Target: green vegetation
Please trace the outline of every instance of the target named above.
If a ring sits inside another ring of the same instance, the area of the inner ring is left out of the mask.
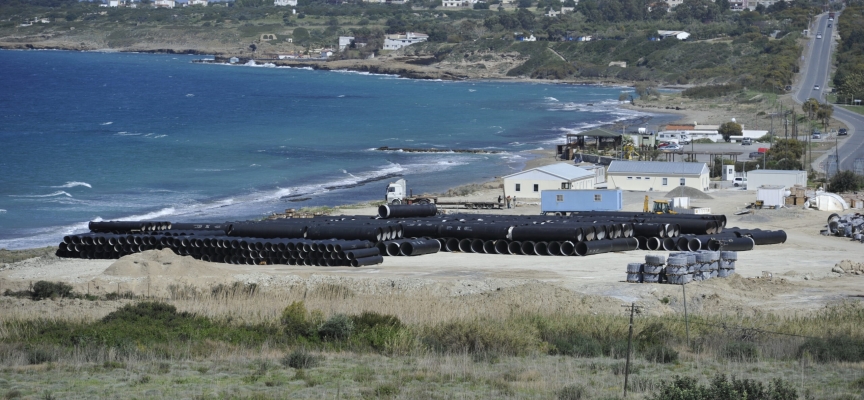
[[[733,136],[738,136],[742,135],[743,129],[741,125],[735,122],[724,122],[719,128],[718,133],[723,136],[724,141],[729,142],[732,135]]]
[[[842,32],[841,39],[837,47],[836,59],[837,67],[833,80],[834,89],[837,94],[837,103],[852,104],[852,99],[864,99],[864,4],[860,1],[851,1],[840,15],[836,25],[840,32]]]
[[[854,172],[846,170],[848,171],[841,171],[830,178],[829,183],[829,189],[834,192],[840,193],[857,191],[863,187],[864,187],[864,177],[857,175]]]
[[[650,398],[654,400],[798,400],[797,392],[790,383],[780,378],[776,378],[766,386],[760,382],[749,379],[740,380],[732,377],[731,381],[723,374],[714,377],[709,385],[700,385],[695,378],[677,377],[669,382],[664,382],[659,393]]]
[[[557,0],[521,1],[516,8],[491,2],[489,8],[439,10],[439,1],[413,0],[403,5],[356,2],[333,3],[323,0],[300,0],[296,15],[284,7],[274,7],[269,0],[245,0],[200,7],[161,9],[98,8],[96,4],[66,0],[12,1],[0,8],[0,37],[16,37],[12,43],[24,40],[21,35],[50,35],[55,41],[67,37],[70,45],[126,49],[151,48],[154,43],[178,50],[250,55],[265,58],[276,52],[307,52],[311,48],[334,47],[338,36],[354,35],[354,43],[333,58],[365,58],[380,51],[385,34],[409,31],[429,33],[429,43],[410,46],[404,53],[423,58],[417,63],[478,63],[507,60],[505,68],[495,74],[546,79],[614,80],[685,84],[689,83],[726,84],[774,92],[791,83],[802,50],[796,41],[822,3],[800,0],[760,7],[754,12],[730,12],[727,1],[688,0],[672,11],[647,0],[586,0],[578,3]],[[687,41],[659,37],[657,30],[683,30],[692,34]],[[52,22],[19,29],[18,24],[39,17],[51,18]],[[575,11],[545,18],[545,12],[575,5]],[[536,36],[537,42],[517,42],[514,33]],[[276,40],[260,40],[263,33],[275,34]],[[627,62],[625,67],[610,62]],[[578,41],[589,36],[592,41]]]

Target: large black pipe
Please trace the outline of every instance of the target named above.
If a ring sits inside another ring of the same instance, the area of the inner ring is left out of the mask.
[[[404,256],[415,256],[440,252],[441,247],[441,243],[434,239],[417,239],[415,240],[409,240],[404,242],[400,245],[401,251]]]
[[[474,238],[488,240],[508,239],[512,226],[503,224],[453,224],[447,223],[439,226],[438,233],[438,237]]]
[[[346,254],[347,259],[352,260],[359,258],[369,257],[375,255],[380,255],[380,250],[376,247],[372,248],[364,249],[357,249],[345,251],[345,256]]]
[[[525,241],[525,240],[540,241],[557,241],[569,240],[574,242],[583,241],[583,231],[581,227],[576,227],[564,225],[556,226],[550,225],[538,225],[516,226],[512,228],[512,240]]]
[[[277,238],[303,238],[307,226],[296,224],[268,223],[234,223],[227,226],[226,231],[226,235],[234,237]]]
[[[524,254],[522,250],[522,243],[518,241],[513,241],[508,244],[508,252],[511,254],[515,254],[520,255]],[[533,244],[532,247],[533,249]]]
[[[576,243],[575,254],[580,256],[584,256],[610,252],[625,251],[636,250],[638,247],[638,240],[634,238],[619,238],[619,239],[585,242]]]
[[[374,265],[383,263],[384,259],[382,256],[378,255],[371,256],[355,259],[350,260],[350,266],[355,267]]]
[[[383,205],[378,207],[378,216],[383,219],[392,218],[416,218],[431,217],[437,215],[437,206],[434,204],[416,204],[414,205]]]
[[[510,254],[509,249],[510,242],[506,240],[499,240],[495,241],[495,250],[496,254]]]
[[[765,231],[758,229],[741,229],[735,228],[730,230],[740,237],[751,237],[756,245],[762,245],[779,244],[784,243],[787,239],[787,235],[784,230],[771,231],[767,230]]]
[[[354,239],[374,241],[380,241],[383,237],[383,231],[381,227],[369,225],[318,225],[316,226],[310,226],[306,231],[306,237],[310,239],[328,239],[332,238],[341,239]]]
[[[712,239],[709,245],[709,249],[716,251],[748,251],[754,249],[755,243],[753,239],[749,237],[742,237],[740,238],[734,238]]]

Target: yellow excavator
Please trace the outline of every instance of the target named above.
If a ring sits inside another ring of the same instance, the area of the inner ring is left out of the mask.
[[[632,160],[634,156],[636,157],[640,157],[639,153],[636,152],[632,139],[627,138],[623,140],[622,147],[622,158],[628,160]]]
[[[653,210],[649,209],[649,196],[645,195],[643,212],[647,213],[649,212],[657,214],[679,214],[671,208],[668,200],[653,200]]]

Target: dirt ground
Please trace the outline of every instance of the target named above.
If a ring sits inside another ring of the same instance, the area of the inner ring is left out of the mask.
[[[631,284],[624,281],[626,263],[643,261],[647,251],[602,254],[586,257],[553,257],[444,253],[415,257],[387,257],[383,264],[362,268],[272,265],[254,266],[209,263],[175,255],[169,249],[132,255],[116,260],[85,260],[42,257],[5,265],[0,268],[0,290],[25,288],[37,280],[63,281],[72,284],[78,292],[102,293],[130,291],[140,295],[168,296],[171,289],[187,285],[206,289],[216,284],[237,282],[256,283],[265,291],[293,290],[300,286],[308,290],[323,285],[339,284],[363,296],[392,295],[432,298],[471,298],[474,303],[478,296],[503,295],[516,302],[525,297],[552,307],[580,301],[592,312],[620,312],[620,305],[635,301],[649,306],[650,312],[661,314],[680,311],[681,286],[658,284]],[[830,304],[864,299],[864,275],[832,273],[832,268],[843,260],[864,261],[864,245],[843,238],[822,236],[818,233],[831,213],[797,208],[758,211],[738,217],[732,214],[755,199],[755,191],[716,190],[708,193],[715,199],[694,201],[694,206],[710,207],[713,213],[727,214],[728,227],[784,229],[789,237],[786,243],[758,247],[752,251],[739,253],[735,276],[688,284],[686,290],[691,312],[747,315],[768,312],[784,315],[816,310]],[[63,306],[4,300],[0,305],[4,312],[29,313],[32,306],[47,311]],[[625,210],[641,210],[644,193],[625,193]],[[513,214],[539,214],[539,206],[531,203],[495,212]],[[497,198],[499,189],[488,189],[466,197],[473,199]],[[377,211],[371,208],[350,210],[351,214],[372,215]]]

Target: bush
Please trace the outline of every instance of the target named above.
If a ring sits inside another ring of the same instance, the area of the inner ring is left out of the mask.
[[[725,375],[716,375],[708,387],[698,384],[696,378],[692,378],[676,376],[672,381],[664,381],[659,392],[654,394],[650,399],[655,400],[713,400],[717,399],[730,400],[798,400],[797,391],[786,382],[779,378],[773,380],[767,387],[760,382],[749,379],[739,380],[733,377],[730,382]]]
[[[39,347],[28,349],[27,354],[27,359],[29,364],[33,365],[44,364],[42,363],[52,362],[56,360],[56,355],[52,352],[46,349]]]
[[[829,182],[829,189],[833,192],[838,193],[858,191],[864,183],[864,179],[860,176],[856,175],[853,171],[841,171],[833,176],[831,178]]]
[[[351,318],[343,314],[336,314],[323,323],[318,329],[318,333],[322,339],[343,340],[348,339],[354,331],[354,324]]]
[[[567,335],[552,339],[549,353],[554,355],[557,354],[579,357],[600,357],[603,353],[603,348],[600,342],[593,338],[579,335],[573,336],[565,336]]]
[[[684,97],[697,98],[711,98],[725,96],[742,90],[742,86],[738,84],[732,84],[701,86],[692,87],[683,91],[682,94]]]
[[[320,358],[310,353],[305,348],[298,348],[293,351],[282,359],[281,362],[284,366],[296,369],[305,369],[317,367],[320,362]]]
[[[816,361],[825,363],[837,361],[854,362],[864,361],[864,340],[847,337],[836,337],[824,339],[816,338],[807,340],[799,349],[799,358],[805,354],[810,354]]]
[[[727,343],[723,350],[722,356],[727,359],[745,362],[753,362],[758,360],[759,356],[759,351],[757,347],[754,343],[737,341],[733,342]]]
[[[535,327],[510,321],[477,320],[479,321],[459,321],[443,323],[429,329],[421,335],[421,340],[432,348],[442,352],[479,354],[520,355],[545,348]]]
[[[371,347],[373,349],[381,351],[388,351],[392,350],[392,346],[396,343],[404,327],[402,323],[397,317],[390,315],[385,315],[368,311],[361,314],[350,317],[354,325],[354,333],[352,336],[352,341],[361,346]]]
[[[304,336],[306,337],[313,336],[315,332],[313,320],[312,321],[303,301],[294,302],[283,310],[280,320],[283,329],[286,335],[293,336]]]
[[[35,300],[39,300],[49,298],[59,298],[74,297],[71,285],[61,282],[38,281],[33,285],[32,294],[32,298]]]
[[[557,399],[562,400],[579,400],[587,397],[585,388],[583,386],[574,384],[572,385],[568,385],[557,391]]]
[[[647,348],[642,352],[646,360],[658,363],[673,363],[678,361],[679,353],[673,349],[665,345],[658,345]]]

